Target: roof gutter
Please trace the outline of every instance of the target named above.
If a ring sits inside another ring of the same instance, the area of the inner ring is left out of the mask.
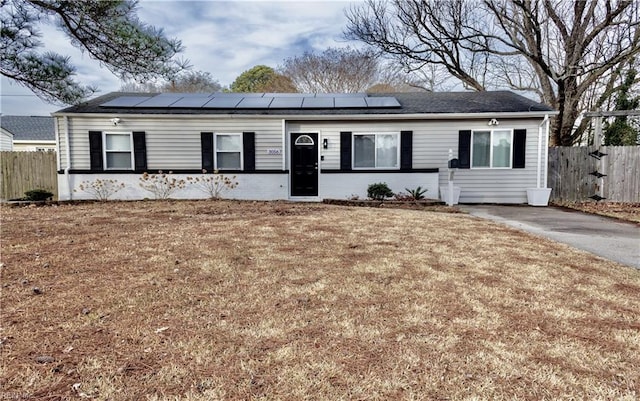
[[[528,111],[526,112],[494,112],[472,113],[424,113],[402,114],[329,114],[307,115],[285,114],[263,114],[259,115],[253,114],[163,114],[117,113],[118,112],[103,113],[64,113],[60,112],[51,114],[55,117],[79,117],[110,118],[117,114],[122,117],[168,119],[192,119],[196,118],[219,119],[279,119],[305,121],[316,120],[364,120],[443,120],[466,119],[519,118],[543,118],[546,116],[555,116],[560,113],[557,111]]]

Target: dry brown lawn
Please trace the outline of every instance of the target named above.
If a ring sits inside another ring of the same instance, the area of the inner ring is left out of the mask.
[[[605,202],[562,202],[557,205],[585,212],[614,218],[635,223],[640,224],[640,203]]]
[[[87,399],[108,400],[214,400],[218,399],[351,400],[557,400],[634,400],[640,397],[640,271],[519,231],[462,214],[304,204],[244,202],[157,202],[65,205],[33,208],[2,208],[2,258],[0,399],[35,400]]]

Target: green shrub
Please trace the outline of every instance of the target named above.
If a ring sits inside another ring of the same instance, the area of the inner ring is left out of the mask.
[[[53,197],[53,193],[50,192],[46,190],[40,189],[33,189],[35,190],[30,190],[25,192],[25,200],[32,201],[44,201]]]
[[[423,187],[419,186],[417,188],[413,189],[404,188],[412,199],[413,200],[421,200],[425,198],[424,194],[427,192],[427,189],[423,189],[421,188]]]
[[[395,196],[391,190],[386,183],[375,183],[370,185],[369,185],[367,190],[367,194],[370,199],[383,201],[386,198]]]

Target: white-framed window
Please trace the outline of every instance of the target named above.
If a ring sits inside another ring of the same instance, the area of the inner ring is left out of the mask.
[[[512,168],[513,140],[513,130],[509,129],[496,129],[494,130],[476,130],[472,131],[471,146],[471,168]]]
[[[353,169],[399,169],[400,153],[400,133],[353,133]]]
[[[214,138],[215,152],[215,169],[220,170],[241,170],[243,162],[243,149],[242,134],[238,133],[216,133]]]
[[[134,164],[133,145],[132,133],[114,133],[105,132],[103,140],[104,146],[104,161],[105,169],[118,169],[122,170],[133,169]]]

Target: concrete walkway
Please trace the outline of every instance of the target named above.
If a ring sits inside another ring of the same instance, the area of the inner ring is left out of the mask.
[[[474,216],[493,220],[519,229],[582,249],[611,260],[640,269],[640,227],[634,224],[617,221],[613,219],[595,215],[553,207],[510,206],[494,205],[457,205],[463,210]]]

